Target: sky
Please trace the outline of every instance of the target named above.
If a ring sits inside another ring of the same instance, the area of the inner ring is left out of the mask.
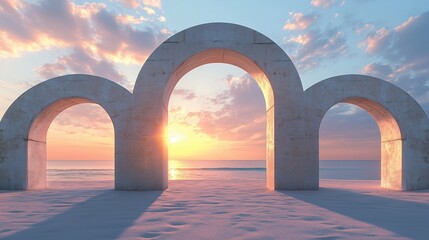
[[[370,0],[284,0],[280,1],[228,0],[105,0],[99,1],[45,0],[33,1],[1,0],[0,8],[0,118],[17,97],[31,87],[52,77],[74,73],[92,74],[107,78],[132,91],[138,72],[148,57],[162,42],[175,33],[196,25],[212,22],[227,22],[242,25],[256,30],[272,39],[291,57],[301,77],[304,89],[326,78],[343,74],[365,74],[382,78],[402,88],[417,100],[427,114],[429,113],[429,0]],[[179,160],[221,160],[261,160],[265,159],[265,105],[261,91],[253,79],[242,69],[227,64],[208,64],[195,69],[184,76],[175,87],[169,102],[169,158]],[[113,126],[108,116],[101,107],[93,104],[83,104],[66,109],[52,123],[48,132],[48,159],[95,160],[113,160]],[[320,130],[320,159],[352,159],[367,160],[380,158],[380,139],[378,127],[366,112],[353,105],[337,104],[325,115]]]

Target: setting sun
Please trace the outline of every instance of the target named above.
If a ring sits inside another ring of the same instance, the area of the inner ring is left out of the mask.
[[[185,136],[181,135],[172,135],[174,136],[169,136],[168,140],[170,144],[174,144],[184,140],[185,138]]]

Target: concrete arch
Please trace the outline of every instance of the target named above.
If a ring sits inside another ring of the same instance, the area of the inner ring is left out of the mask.
[[[306,122],[311,123],[306,126],[309,132],[308,147],[317,151],[309,151],[309,158],[313,159],[308,167],[318,168],[319,155],[318,151],[319,133],[320,124],[325,114],[331,107],[340,102],[354,104],[367,111],[376,122],[380,130],[381,138],[381,187],[399,190],[411,190],[429,188],[429,143],[427,135],[429,131],[429,124],[427,116],[418,103],[408,94],[397,86],[377,78],[361,75],[344,75],[330,78],[316,84],[305,91],[305,101],[306,105],[304,112]]]
[[[68,75],[50,79],[31,88],[20,96],[7,110],[0,123],[0,189],[8,189],[23,190],[46,188],[46,134],[51,123],[58,114],[67,108],[80,103],[95,103],[99,105],[107,112],[111,119],[115,130],[115,142],[119,139],[124,138],[124,124],[129,113],[128,111],[131,97],[131,93],[119,85],[109,80],[100,77],[87,75]],[[119,152],[115,147],[115,159]]]
[[[160,45],[152,54],[141,69],[136,82],[133,95],[133,128],[140,131],[129,132],[138,143],[133,146],[129,145],[127,161],[133,171],[128,173],[128,182],[121,185],[119,189],[136,189],[143,190],[167,188],[168,176],[168,166],[167,146],[164,133],[167,127],[168,111],[168,100],[174,87],[181,77],[194,68],[209,63],[227,63],[242,68],[254,77],[261,88],[265,98],[267,114],[267,146],[266,150],[267,166],[267,187],[271,189],[300,189],[308,185],[305,179],[299,175],[306,169],[291,158],[294,147],[291,137],[297,129],[293,125],[299,118],[299,106],[303,91],[300,78],[295,67],[290,59],[279,46],[265,36],[251,29],[238,25],[223,23],[212,23],[192,27],[176,34]]]

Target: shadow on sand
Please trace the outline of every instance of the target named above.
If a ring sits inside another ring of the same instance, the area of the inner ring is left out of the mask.
[[[42,222],[33,225],[29,228],[9,236],[3,239],[35,239],[35,236],[43,237],[40,239],[117,239],[127,228],[131,226],[136,219],[143,214],[162,193],[161,191],[143,192],[116,191],[112,190],[103,190],[101,193],[83,202],[77,204],[64,212],[58,214]]]
[[[385,197],[371,195],[349,191],[342,189],[326,188],[322,188],[318,191],[277,191],[281,193],[294,198],[331,211],[363,222],[377,226],[386,230],[397,234],[401,236],[413,239],[426,239],[429,234],[429,204],[408,201]]]

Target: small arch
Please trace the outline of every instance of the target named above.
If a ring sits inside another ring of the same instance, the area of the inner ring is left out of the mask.
[[[314,85],[305,91],[306,109],[307,118],[313,116],[314,120],[308,127],[313,129],[316,134],[312,141],[312,146],[318,150],[319,130],[322,119],[326,112],[337,103],[348,103],[356,105],[368,112],[376,122],[380,130],[381,144],[381,187],[399,190],[409,190],[427,188],[429,184],[429,166],[425,161],[427,154],[425,147],[427,143],[425,135],[429,125],[426,115],[417,102],[403,90],[387,82],[377,78],[361,75],[343,75],[324,80]],[[310,156],[314,158],[319,157],[317,152],[317,156]]]
[[[0,167],[0,189],[40,189],[46,187],[46,137],[49,126],[54,118],[61,112],[69,107],[82,103],[95,103],[102,107],[109,115],[113,123],[116,141],[121,134],[123,122],[126,117],[131,93],[119,85],[109,80],[99,77],[88,75],[66,75],[45,81],[31,88],[19,97],[7,110],[0,123],[0,146],[8,151],[0,151],[1,160]]]
[[[255,78],[261,88],[265,98],[267,114],[267,155],[267,187],[271,189],[281,189],[294,188],[302,183],[294,179],[286,179],[287,177],[296,178],[293,168],[294,162],[289,156],[294,147],[287,139],[292,128],[286,126],[288,122],[296,120],[297,112],[297,105],[303,93],[301,82],[295,67],[290,59],[279,46],[265,36],[251,29],[239,25],[223,23],[213,23],[192,27],[176,34],[159,46],[148,59],[142,68],[136,81],[133,96],[133,109],[136,127],[140,131],[131,133],[134,139],[139,139],[138,148],[131,146],[127,152],[140,154],[132,159],[135,172],[127,174],[135,179],[127,185],[122,186],[123,189],[167,189],[168,175],[167,147],[165,136],[168,114],[168,100],[174,87],[181,77],[194,68],[209,63],[226,63],[242,68]],[[283,146],[277,148],[278,143]]]

